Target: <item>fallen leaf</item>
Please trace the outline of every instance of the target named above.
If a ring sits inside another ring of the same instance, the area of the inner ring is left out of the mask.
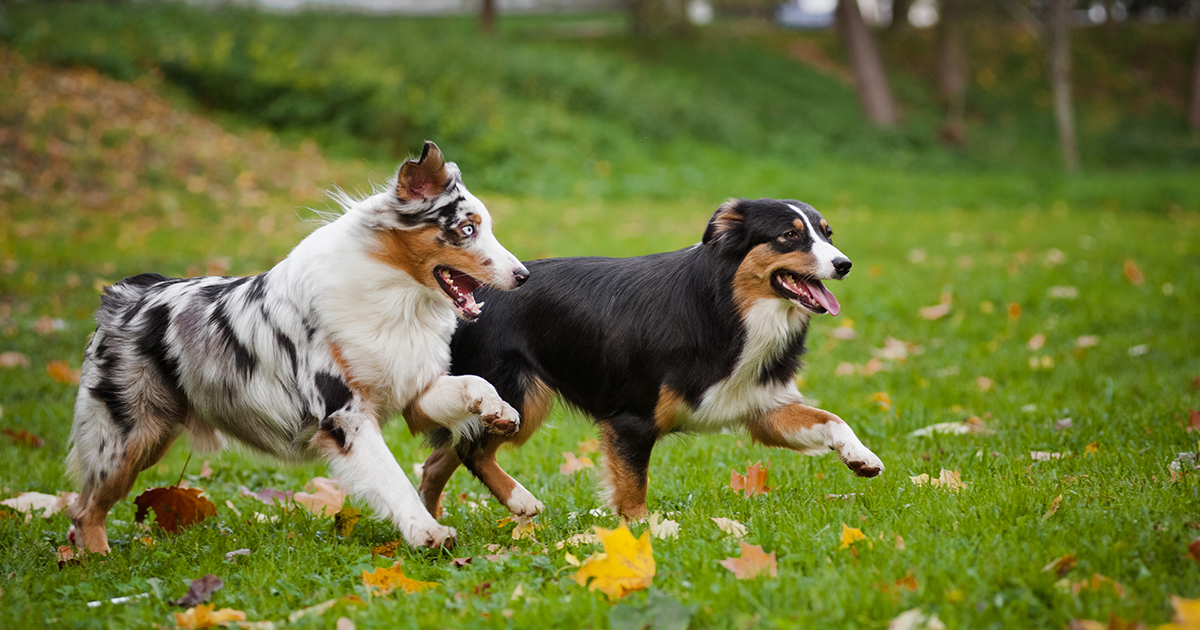
[[[370,572],[362,571],[362,582],[368,589],[372,589],[376,595],[385,595],[396,589],[402,590],[407,594],[424,591],[440,585],[438,583],[417,581],[405,576],[402,570],[402,561],[398,560],[389,568],[377,568]]]
[[[29,363],[27,356],[21,353],[12,351],[0,353],[0,368],[28,367]]]
[[[206,479],[212,477],[213,471],[208,460],[203,461],[198,477]]]
[[[226,626],[235,621],[245,621],[246,617],[245,613],[241,611],[227,608],[214,611],[214,606],[201,604],[189,609],[183,613],[174,613],[177,627],[189,630],[197,630],[212,627],[216,625]]]
[[[1056,583],[1056,587],[1071,591],[1073,595],[1078,595],[1081,591],[1090,590],[1099,591],[1103,585],[1108,584],[1118,596],[1123,598],[1125,593],[1124,587],[1119,583],[1103,575],[1096,573],[1090,578],[1085,579],[1078,582],[1074,582],[1064,579]]]
[[[1042,572],[1048,572],[1052,571],[1060,578],[1065,576],[1076,564],[1076,558],[1075,554],[1069,554],[1058,558],[1044,566]]]
[[[636,540],[623,523],[618,529],[612,531],[595,526],[594,530],[604,548],[604,552],[591,555],[572,577],[582,586],[586,585],[591,590],[599,589],[613,599],[619,599],[632,592],[649,587],[656,572],[656,565],[653,557],[650,532],[645,532]]]
[[[1019,318],[1021,314],[1021,308],[1020,304],[1016,303],[1009,303],[1007,307],[1007,312],[1009,319],[1015,320]]]
[[[1100,337],[1095,335],[1085,335],[1077,338],[1076,343],[1077,347],[1082,348],[1087,348],[1099,345],[1100,341]]]
[[[845,494],[826,494],[827,501],[839,500],[851,500],[858,496],[858,493],[847,493]]]
[[[1027,345],[1029,349],[1034,350],[1038,350],[1044,347],[1046,339],[1044,334],[1039,334],[1034,335],[1028,342]]]
[[[269,488],[256,491],[252,491],[244,486],[239,487],[241,496],[253,498],[269,506],[273,505],[277,502],[286,506],[287,503],[293,498],[294,491],[281,491]]]
[[[80,370],[73,370],[66,361],[57,360],[49,362],[46,368],[47,372],[56,382],[64,384],[78,384],[80,379]]]
[[[1138,267],[1136,263],[1133,259],[1126,259],[1123,266],[1123,272],[1126,278],[1134,285],[1140,285],[1144,284],[1145,279],[1143,274]]]
[[[187,593],[183,596],[177,599],[171,600],[168,603],[182,607],[192,607],[209,601],[214,593],[221,589],[224,584],[222,580],[213,574],[206,574],[205,576],[192,582]]]
[[[775,551],[767,555],[760,545],[749,545],[744,542],[739,541],[742,553],[741,557],[736,558],[730,557],[718,562],[719,564],[732,571],[737,579],[742,580],[752,579],[764,573],[768,573],[772,577],[777,577],[777,565]]]
[[[296,492],[292,497],[293,501],[305,507],[315,515],[332,517],[342,510],[346,494],[339,489],[337,480],[320,477],[313,477],[305,486],[305,492]]]
[[[406,544],[401,538],[397,540],[386,543],[376,546],[372,549],[372,556],[379,555],[387,557],[395,558],[397,549],[403,548]]]
[[[747,533],[747,529],[745,525],[730,519],[722,517],[712,517],[711,520],[724,532],[738,538],[744,537]]]
[[[769,493],[770,489],[766,484],[769,470],[760,461],[748,466],[746,474],[742,475],[732,470],[729,487],[736,492],[743,491],[746,498],[756,495]]]
[[[543,526],[534,522],[535,517],[529,516],[517,516],[515,515],[497,520],[497,527],[501,528],[510,523],[516,523],[511,535],[514,541],[524,538],[535,539],[535,531]]]
[[[866,540],[866,537],[861,530],[854,528],[849,528],[844,522],[840,539],[842,543],[840,549],[846,549],[859,540]]]
[[[569,552],[564,553],[564,560],[570,565],[578,568],[582,566],[582,562],[578,560],[578,558]]]
[[[888,630],[946,630],[946,626],[939,620],[936,614],[926,616],[919,607],[900,614],[889,623]]]
[[[1200,411],[1193,410],[1189,408],[1189,423],[1186,428],[1186,432],[1200,431]]]
[[[919,584],[915,577],[914,573],[910,570],[905,577],[894,581],[895,588],[901,588],[916,592],[919,588]]]
[[[969,485],[961,481],[958,471],[954,471],[942,469],[937,479],[931,479],[928,474],[923,474],[909,478],[913,483],[919,486],[924,485],[928,485],[932,487],[940,487],[949,491],[955,492],[961,489],[965,488]]]
[[[1055,420],[1054,429],[1059,431],[1068,429],[1073,427],[1073,422],[1071,418],[1064,418],[1056,421]]]
[[[649,516],[649,530],[652,536],[659,539],[674,538],[678,538],[680,528],[680,524],[676,521],[668,519],[664,519],[660,521],[660,516],[657,512]]]
[[[935,434],[966,434],[970,433],[979,434],[994,434],[995,432],[985,426],[979,418],[973,417],[965,421],[959,422],[945,422],[927,426],[909,433],[909,437],[929,437]]]
[[[226,561],[232,562],[237,556],[245,555],[249,555],[252,551],[248,548],[240,549],[228,552],[225,555]]]
[[[1084,451],[1085,455],[1091,455],[1096,453],[1100,450],[1097,442],[1091,442],[1086,446]]]
[[[149,510],[153,508],[156,523],[169,533],[176,533],[180,528],[189,526],[206,518],[216,516],[216,505],[201,495],[202,491],[196,488],[182,488],[172,486],[148,489],[134,500],[137,510],[134,517],[137,522],[144,522]]]
[[[896,550],[905,550],[906,546],[905,542],[901,536],[897,535],[896,534],[894,542]]]
[[[919,313],[922,318],[929,320],[936,320],[946,316],[950,313],[952,306],[950,303],[941,303],[939,304],[920,308]]]
[[[32,433],[25,429],[17,430],[9,428],[4,428],[1,432],[7,437],[16,443],[26,445],[35,448],[41,448],[45,441],[40,437]]]
[[[580,470],[593,467],[593,463],[589,458],[585,457],[576,458],[575,454],[568,452],[564,452],[565,463],[560,466],[559,470],[562,475],[570,475]]]
[[[1200,627],[1200,598],[1190,600],[1173,596],[1170,601],[1175,610],[1173,621],[1178,630],[1195,630]],[[1170,627],[1168,625],[1160,626],[1160,630],[1165,630]],[[1176,628],[1170,628],[1170,630],[1176,630]]]
[[[1198,563],[1200,563],[1200,537],[1191,542],[1188,547],[1188,553],[1189,557]]]
[[[594,533],[579,533],[571,536],[563,541],[558,542],[556,546],[557,549],[561,549],[565,546],[576,546],[584,544],[599,544],[600,542],[599,538]]]
[[[890,410],[893,406],[892,400],[887,392],[880,391],[873,393],[868,397],[868,401],[875,403],[879,407],[884,410]]]
[[[360,511],[349,506],[345,506],[334,516],[334,526],[339,535],[344,537],[350,536],[361,515]]]
[[[86,561],[82,552],[72,545],[64,545],[57,548],[55,554],[56,559],[59,570],[63,570],[67,566],[83,566]]]
[[[26,521],[30,520],[34,513],[41,510],[43,518],[49,518],[74,502],[78,495],[72,492],[61,492],[57,495],[51,495],[35,492],[23,492],[12,498],[0,501],[0,505],[9,507],[18,512],[26,515]]]
[[[599,449],[599,443],[597,440],[589,438],[584,440],[579,443],[578,447],[581,455],[591,452],[597,452]]]
[[[994,381],[988,378],[983,376],[979,376],[976,380],[976,384],[980,391],[985,392],[990,391],[994,385]]]
[[[1044,522],[1052,516],[1058,511],[1063,495],[1061,494],[1053,499],[1049,508],[1041,517],[1041,521]]]
[[[1053,459],[1061,459],[1062,457],[1061,453],[1056,452],[1050,453],[1052,452],[1031,451],[1030,454],[1031,459],[1035,461],[1049,461]]]

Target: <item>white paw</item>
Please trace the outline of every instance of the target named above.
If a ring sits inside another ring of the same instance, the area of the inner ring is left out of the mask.
[[[520,427],[520,417],[518,412],[510,405],[497,396],[493,395],[477,399],[470,410],[477,414],[490,433],[506,436],[516,434]]]
[[[542,502],[538,501],[531,493],[522,486],[518,485],[514,489],[506,505],[510,512],[516,516],[531,517],[536,515],[544,510],[544,506]]]
[[[456,529],[440,525],[426,514],[425,518],[417,518],[411,519],[405,524],[399,527],[406,542],[413,547],[452,548],[456,541]]]
[[[858,477],[874,477],[883,472],[884,466],[880,458],[864,445],[860,441],[847,424],[842,423],[834,429],[834,438],[830,447],[838,453],[840,458]]]

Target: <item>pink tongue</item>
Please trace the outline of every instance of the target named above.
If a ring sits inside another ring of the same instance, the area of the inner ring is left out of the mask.
[[[830,315],[837,316],[840,312],[840,305],[834,295],[817,279],[812,281],[803,281],[809,292],[817,301],[822,306],[827,310]]]

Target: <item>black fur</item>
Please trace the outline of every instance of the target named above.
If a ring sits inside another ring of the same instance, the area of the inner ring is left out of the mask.
[[[233,354],[237,371],[242,377],[248,379],[253,373],[258,362],[246,346],[241,343],[231,325],[223,304],[218,302],[214,307],[210,320],[224,341],[227,347]]]
[[[318,372],[315,376],[315,384],[325,403],[325,417],[327,418],[347,404],[352,399],[352,393],[341,377],[325,372]]]

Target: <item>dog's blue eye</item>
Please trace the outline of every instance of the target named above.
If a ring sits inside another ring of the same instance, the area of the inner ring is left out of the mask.
[[[466,225],[460,229],[464,236],[470,236],[474,233],[475,229],[473,225]]]

